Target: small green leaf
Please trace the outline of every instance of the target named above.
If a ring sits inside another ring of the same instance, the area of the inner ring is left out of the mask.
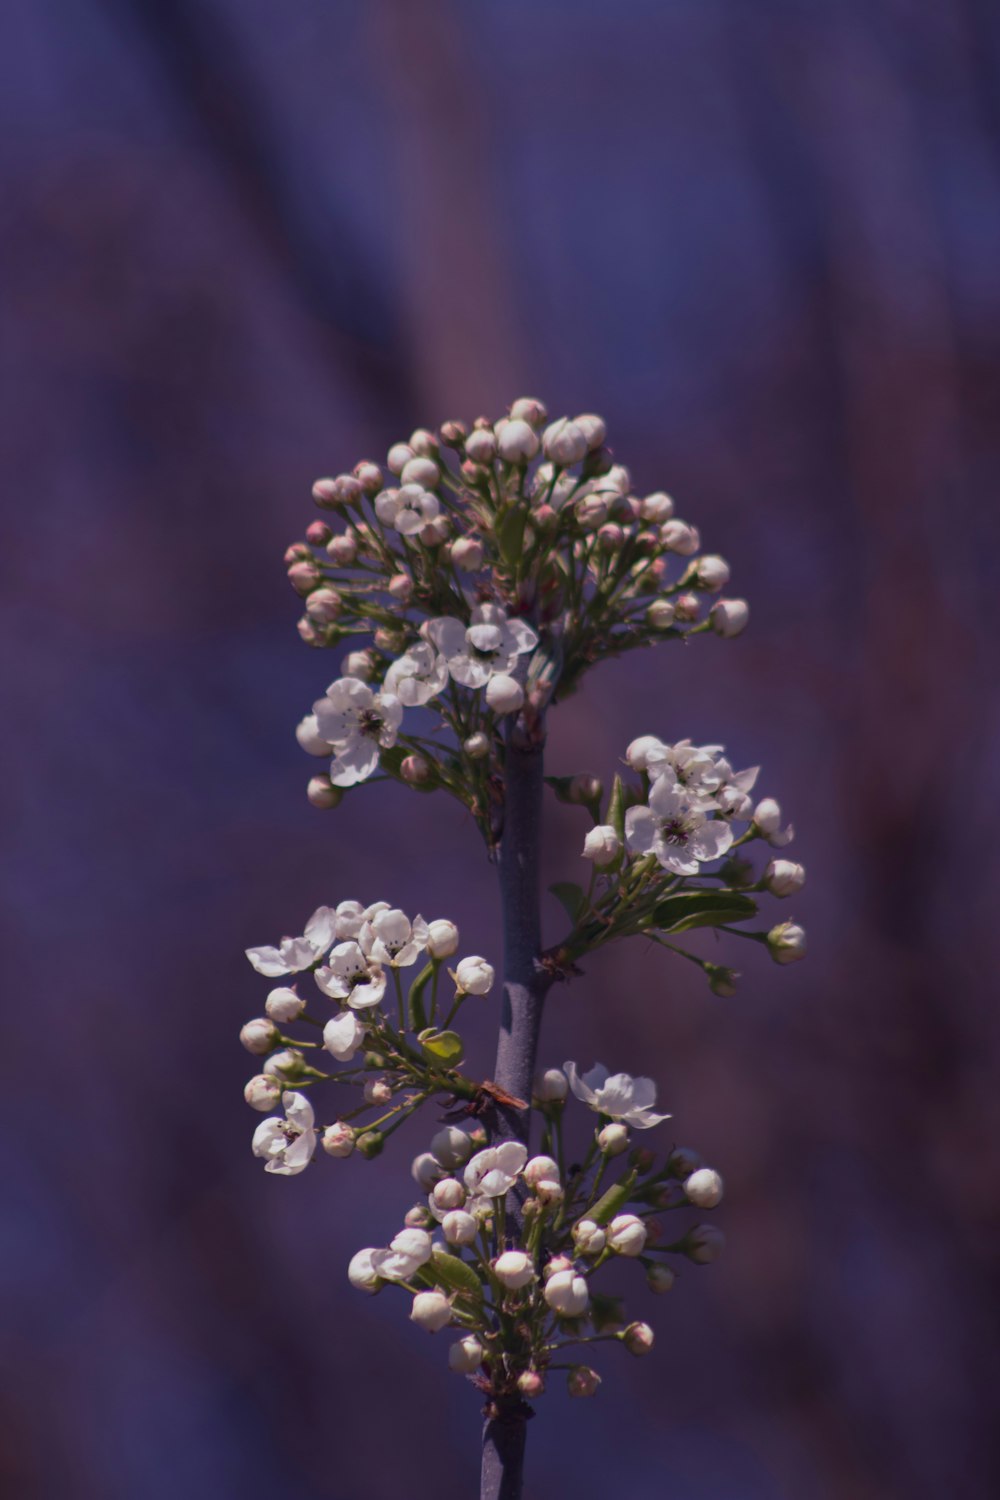
[[[495,533],[501,558],[507,567],[513,570],[520,559],[528,513],[527,506],[515,504],[496,522]]]
[[[459,1257],[446,1251],[443,1246],[435,1244],[431,1260],[423,1266],[424,1271],[440,1285],[460,1294],[475,1297],[478,1301],[482,1296],[482,1285],[472,1265]]]
[[[450,1030],[438,1031],[433,1027],[428,1027],[420,1032],[417,1039],[423,1051],[433,1060],[449,1067],[455,1066],[462,1059],[464,1052],[464,1044],[459,1034]]]
[[[428,1024],[424,1004],[424,994],[433,976],[435,969],[434,963],[430,961],[414,980],[409,991],[408,999],[410,1026],[413,1031],[418,1032],[425,1030]]]
[[[608,813],[608,822],[615,830],[620,840],[624,841],[625,790],[620,775],[616,775],[613,784]]]
[[[666,897],[654,908],[649,925],[655,929],[667,933],[680,933],[697,927],[708,926],[717,927],[747,920],[757,915],[757,905],[749,896],[735,892],[696,890],[677,892]]]
[[[586,1216],[601,1225],[607,1224],[629,1200],[636,1183],[637,1174],[631,1170],[625,1177],[608,1189]]]
[[[570,882],[559,882],[549,887],[549,891],[557,898],[566,911],[571,921],[575,925],[581,912],[585,908],[586,898],[583,889],[577,884]]]

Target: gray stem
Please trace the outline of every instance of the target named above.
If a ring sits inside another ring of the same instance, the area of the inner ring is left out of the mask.
[[[532,734],[517,722],[508,731],[505,767],[505,814],[499,861],[504,940],[504,992],[494,1080],[501,1090],[524,1103],[524,1107],[498,1105],[492,1139],[513,1139],[528,1144],[531,1094],[544,1001],[552,980],[538,961],[542,950],[539,877],[545,739],[539,729]],[[521,1500],[525,1431],[530,1409],[517,1396],[495,1398],[484,1428],[481,1500]],[[516,1234],[521,1228],[520,1204],[513,1194],[508,1201],[507,1224]]]

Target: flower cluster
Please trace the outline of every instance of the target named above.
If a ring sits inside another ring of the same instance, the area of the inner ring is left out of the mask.
[[[437,1095],[471,1102],[479,1088],[457,1070],[465,1048],[453,1023],[467,997],[489,995],[495,978],[492,966],[480,956],[464,956],[451,970],[446,963],[459,949],[459,931],[452,921],[413,918],[381,901],[369,906],[350,900],[314,911],[300,936],[283,938],[279,944],[247,949],[247,959],[264,978],[296,981],[269,990],[263,1016],[247,1021],[240,1033],[245,1049],[264,1059],[262,1071],[246,1083],[245,1100],[260,1112],[282,1107],[285,1114],[262,1121],[253,1137],[253,1152],[266,1160],[266,1170],[288,1176],[303,1171],[315,1154],[318,1137],[313,1106],[300,1090],[331,1081],[360,1088],[361,1102],[337,1115],[322,1132],[322,1145],[330,1156],[377,1155],[388,1137],[425,1101]],[[318,1001],[335,1003],[333,1015],[316,1015],[298,986],[310,980]],[[320,1031],[321,1040],[287,1034],[295,1022]],[[404,992],[402,973],[425,961]],[[452,981],[449,999],[441,979]],[[330,1060],[344,1066],[330,1073]]]
[[[364,460],[348,473],[315,482],[313,498],[330,519],[315,520],[285,554],[289,580],[305,604],[299,632],[312,647],[346,647],[339,674],[297,727],[297,739],[306,753],[329,760],[328,770],[309,781],[308,796],[319,807],[335,807],[346,789],[380,772],[425,790],[444,788],[469,806],[491,847],[502,823],[502,718],[522,710],[538,715],[548,702],[571,691],[597,660],[655,642],[704,632],[734,637],[748,622],[745,601],[719,597],[730,576],[722,557],[701,554],[698,529],[675,514],[674,500],[663,491],[637,495],[628,471],[607,448],[605,421],[592,414],[550,422],[542,402],[524,397],[497,421],[447,422],[435,433],[422,428],[389,448],[385,467]],[[421,708],[437,717],[429,732],[407,712]]]
[[[571,882],[552,887],[573,920],[573,930],[549,956],[559,972],[569,973],[579,957],[616,938],[641,933],[702,967],[716,994],[734,994],[738,975],[731,969],[706,961],[669,939],[696,927],[710,926],[766,944],[773,960],[784,965],[806,956],[805,931],[793,921],[784,921],[765,931],[749,931],[737,925],[757,915],[757,892],[788,898],[803,889],[805,867],[785,857],[771,858],[760,873],[737,851],[756,841],[783,850],[795,834],[774,798],[752,799],[760,767],[735,771],[721,745],[696,746],[689,739],[670,744],[648,734],[633,741],[625,752],[625,764],[638,775],[639,785],[628,785],[617,775],[605,808],[601,783],[593,778],[549,778],[559,797],[588,807],[594,824],[585,837],[582,853],[592,871],[588,889]]]
[[[707,1264],[721,1253],[724,1238],[714,1226],[696,1223],[668,1236],[657,1213],[686,1208],[713,1210],[722,1199],[722,1178],[689,1149],[672,1149],[658,1166],[653,1152],[630,1144],[629,1128],[647,1130],[670,1117],[655,1112],[656,1090],[652,1081],[596,1067],[581,1075],[572,1061],[538,1076],[533,1101],[543,1125],[541,1152],[530,1158],[526,1146],[514,1140],[483,1148],[481,1138],[451,1125],[441,1130],[413,1164],[413,1177],[424,1195],[405,1216],[404,1226],[387,1247],[360,1249],[347,1267],[351,1285],[370,1294],[394,1285],[410,1295],[410,1320],[432,1334],[450,1326],[460,1334],[448,1351],[451,1370],[469,1377],[494,1400],[539,1397],[552,1370],[565,1368],[571,1395],[594,1395],[601,1377],[580,1359],[580,1351],[599,1341],[617,1341],[635,1356],[650,1352],[655,1338],[648,1323],[625,1320],[620,1300],[594,1289],[596,1276],[609,1262],[632,1261],[643,1268],[650,1291],[668,1292],[676,1278],[672,1257]],[[598,1116],[579,1164],[569,1164],[564,1148],[563,1110],[571,1092]]]

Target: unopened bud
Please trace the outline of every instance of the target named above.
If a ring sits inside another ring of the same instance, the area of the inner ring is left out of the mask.
[[[660,541],[665,548],[682,556],[693,556],[700,548],[700,534],[696,528],[676,517],[665,522],[660,531]]]
[[[440,439],[442,444],[450,448],[457,449],[463,446],[467,432],[466,425],[459,421],[448,421],[443,424],[440,430]]]
[[[543,451],[547,459],[563,468],[580,462],[585,456],[588,450],[587,438],[584,433],[574,422],[564,417],[551,424],[544,432],[542,442]]]
[[[332,534],[329,525],[321,520],[315,520],[306,527],[306,539],[311,545],[316,547],[325,546],[331,538]]]
[[[444,1212],[463,1207],[466,1199],[466,1192],[463,1184],[457,1178],[447,1177],[436,1183],[431,1193],[431,1197],[436,1208]]]
[[[388,591],[392,598],[404,604],[408,603],[412,596],[414,586],[412,577],[405,573],[398,573],[391,578],[388,585]]]
[[[430,957],[439,960],[452,956],[457,950],[459,942],[459,931],[454,923],[446,919],[435,919],[428,924],[427,951]],[[466,1139],[463,1132],[458,1132]]]
[[[312,561],[297,561],[287,568],[288,579],[296,593],[302,596],[308,595],[319,584],[321,576],[317,565]]]
[[[383,1284],[374,1267],[372,1258],[377,1252],[370,1247],[356,1253],[349,1262],[348,1277],[351,1285],[356,1289],[372,1293],[378,1291]]]
[[[475,1336],[470,1335],[451,1345],[448,1358],[449,1366],[452,1371],[463,1374],[472,1374],[478,1369],[482,1362],[484,1355],[483,1346]]]
[[[624,532],[621,526],[616,523],[609,522],[600,527],[597,534],[597,539],[601,550],[610,555],[620,550],[624,541]]]
[[[356,1148],[360,1155],[366,1159],[373,1159],[381,1153],[384,1145],[384,1137],[381,1131],[375,1130],[368,1130],[358,1136],[355,1143]]]
[[[576,1250],[582,1256],[593,1256],[599,1254],[606,1246],[606,1234],[604,1229],[591,1219],[582,1219],[574,1226],[572,1231]]]
[[[653,1264],[648,1267],[646,1276],[647,1284],[652,1292],[659,1294],[663,1294],[671,1290],[676,1280],[676,1276],[673,1270],[665,1264]]]
[[[293,987],[278,987],[269,992],[265,1001],[265,1013],[272,1021],[281,1024],[286,1024],[299,1018],[304,1010],[305,1002],[297,993]]]
[[[561,1317],[578,1317],[586,1311],[590,1301],[589,1292],[586,1279],[571,1268],[557,1271],[549,1276],[546,1281],[543,1294],[547,1305]]]
[[[318,507],[332,509],[341,504],[336,482],[333,478],[327,477],[316,480],[312,487],[312,497]]]
[[[531,1256],[520,1250],[511,1250],[503,1253],[493,1261],[493,1271],[498,1280],[509,1289],[520,1289],[536,1278]]]
[[[457,988],[461,993],[482,996],[488,994],[494,984],[495,972],[492,966],[479,956],[469,956],[460,961],[456,968],[454,975]]]
[[[601,1378],[597,1372],[589,1367],[580,1365],[574,1367],[568,1375],[567,1386],[570,1396],[580,1398],[590,1397],[595,1395],[601,1383]]]
[[[442,1232],[446,1241],[453,1246],[465,1246],[475,1242],[479,1229],[477,1219],[467,1211],[460,1209],[447,1212],[441,1223]]]
[[[697,594],[686,592],[677,596],[674,601],[674,618],[677,623],[695,623],[700,617],[701,603]]]
[[[671,496],[664,492],[655,492],[642,499],[639,505],[639,515],[641,519],[649,523],[661,525],[672,518],[674,511],[674,502]]]
[[[400,476],[404,468],[415,455],[412,449],[408,444],[400,442],[393,445],[389,450],[387,457],[387,466],[393,474]]]
[[[693,1227],[685,1238],[681,1247],[683,1252],[696,1264],[708,1264],[717,1260],[722,1253],[725,1243],[724,1233],[713,1225],[704,1224]]]
[[[413,1299],[410,1316],[411,1320],[428,1332],[435,1333],[451,1322],[452,1310],[450,1300],[438,1291],[419,1292]]]
[[[513,418],[500,427],[498,423],[497,443],[500,456],[505,462],[521,465],[527,463],[537,454],[539,447],[539,438],[532,428],[525,420]]]
[[[806,957],[807,945],[806,933],[803,928],[791,921],[779,924],[771,929],[767,935],[767,945],[770,953],[775,962],[785,965]]]
[[[709,977],[709,987],[712,993],[723,998],[731,998],[737,994],[739,974],[730,968],[707,964],[706,971]]]
[[[287,1048],[269,1057],[264,1066],[263,1071],[286,1081],[295,1081],[303,1075],[306,1066],[304,1054],[300,1050],[293,1048]]]
[[[699,1168],[684,1181],[684,1190],[689,1201],[698,1208],[707,1209],[715,1208],[723,1197],[723,1183],[719,1172],[709,1168]]]
[[[540,427],[544,425],[547,419],[547,409],[543,403],[535,398],[517,398],[510,408],[510,417],[512,421],[524,422],[533,427]]]
[[[584,530],[595,531],[606,522],[609,508],[607,500],[602,496],[597,494],[585,495],[574,504],[574,514],[578,523]]]
[[[280,1040],[280,1035],[277,1028],[269,1018],[261,1017],[247,1022],[240,1031],[240,1041],[247,1051],[255,1055],[263,1055],[273,1050]]]
[[[566,1099],[569,1087],[566,1076],[559,1068],[551,1068],[536,1076],[533,1086],[533,1097],[540,1103],[560,1102]]]
[[[477,732],[465,739],[463,746],[463,750],[470,759],[476,760],[484,758],[489,754],[490,746],[489,736],[482,732]]]
[[[621,1122],[613,1122],[601,1128],[597,1134],[598,1145],[603,1154],[609,1157],[614,1157],[622,1153],[628,1148],[629,1136],[627,1127]]]
[[[358,548],[356,537],[351,533],[343,533],[331,537],[326,546],[327,554],[335,565],[345,567],[351,565],[356,559]]]
[[[505,674],[493,674],[486,685],[486,701],[495,714],[502,715],[517,712],[524,703],[524,693],[519,683],[513,678]]]
[[[622,1335],[622,1340],[627,1350],[635,1356],[641,1356],[651,1351],[654,1343],[654,1331],[646,1322],[634,1322],[625,1329]]]
[[[423,756],[419,754],[412,754],[405,757],[400,765],[400,776],[408,785],[426,785],[432,778],[432,768],[430,762]]]
[[[316,623],[325,624],[331,623],[339,617],[343,609],[343,599],[339,592],[327,585],[313,591],[306,599],[305,610],[308,617]]]
[[[439,466],[431,458],[416,454],[404,467],[400,475],[401,481],[405,484],[415,484],[427,490],[434,490],[440,482],[441,474]]]
[[[370,1079],[365,1082],[363,1091],[365,1100],[368,1104],[381,1105],[390,1103],[393,1095],[392,1085],[385,1079]]]
[[[583,857],[589,859],[597,868],[606,868],[616,863],[622,851],[622,844],[615,829],[610,825],[597,825],[587,832],[583,848]]]
[[[617,1253],[626,1257],[635,1257],[642,1253],[647,1237],[647,1227],[637,1215],[626,1213],[615,1217],[607,1227],[607,1246]]]
[[[375,660],[371,652],[367,650],[351,651],[345,658],[341,669],[343,675],[355,678],[361,681],[367,681],[371,679],[374,670]]]
[[[437,1182],[446,1176],[447,1172],[438,1159],[429,1152],[423,1152],[414,1159],[411,1166],[411,1175],[419,1187],[426,1193],[430,1193]]]
[[[460,537],[451,544],[450,553],[451,560],[458,569],[468,572],[475,572],[482,568],[484,560],[484,551],[482,543],[478,539],[467,537]]]
[[[454,1170],[466,1163],[473,1152],[474,1146],[469,1134],[456,1126],[449,1125],[444,1127],[433,1136],[430,1145],[430,1152],[441,1165],[450,1170]]]
[[[802,865],[786,859],[775,859],[770,862],[764,871],[763,878],[764,885],[773,894],[780,897],[788,897],[798,893],[804,885],[806,872]]]
[[[494,432],[489,429],[474,429],[469,435],[465,443],[465,452],[468,458],[478,464],[491,464],[496,455],[497,451],[497,441]]]
[[[544,1390],[544,1380],[541,1374],[533,1370],[529,1370],[521,1373],[518,1378],[517,1385],[519,1393],[526,1399],[531,1400],[537,1398]]]
[[[280,1102],[283,1085],[280,1079],[268,1074],[260,1074],[251,1078],[245,1086],[244,1095],[246,1103],[256,1110],[266,1112],[276,1108]]]
[[[745,629],[749,618],[749,607],[745,600],[739,599],[715,601],[709,612],[709,620],[713,631],[722,638],[731,638],[737,636]]]
[[[670,1175],[681,1179],[685,1179],[702,1166],[702,1158],[698,1152],[690,1148],[676,1147],[667,1158],[666,1169]]]
[[[329,757],[332,752],[330,744],[319,734],[318,723],[315,714],[309,714],[304,717],[296,728],[295,733],[298,744],[304,750],[311,755],[319,757]]]
[[[306,793],[308,800],[314,807],[325,810],[335,808],[341,802],[343,795],[342,790],[332,784],[329,775],[317,775],[309,780],[307,784]]]
[[[425,1204],[415,1204],[404,1214],[404,1223],[407,1228],[427,1229],[432,1227],[435,1220]]]
[[[528,1185],[533,1188],[543,1181],[559,1181],[560,1173],[558,1165],[553,1158],[543,1155],[530,1158],[523,1169],[523,1176]]]
[[[671,601],[664,599],[656,599],[649,606],[646,613],[647,622],[653,629],[666,629],[673,625],[675,617],[675,606]]]
[[[346,1122],[338,1121],[328,1127],[324,1132],[322,1138],[323,1149],[331,1156],[335,1158],[345,1158],[353,1152],[355,1144],[355,1131]]]

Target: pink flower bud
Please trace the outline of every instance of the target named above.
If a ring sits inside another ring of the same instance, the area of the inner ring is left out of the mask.
[[[622,527],[616,523],[607,523],[599,528],[597,535],[598,544],[605,553],[612,554],[620,550],[624,541],[624,532]]]
[[[321,575],[314,561],[299,561],[292,564],[287,571],[288,579],[296,593],[302,596],[309,594],[320,583]]]
[[[468,572],[475,572],[482,568],[484,560],[484,551],[482,543],[477,539],[469,537],[462,537],[457,539],[451,544],[450,553],[451,560],[458,569]]]
[[[489,736],[480,731],[468,737],[463,744],[463,750],[470,759],[476,760],[484,758],[489,754],[490,744]]]
[[[623,1343],[628,1351],[635,1356],[641,1356],[651,1351],[654,1343],[654,1330],[645,1322],[634,1322],[625,1329],[622,1336]]]
[[[308,595],[305,606],[306,615],[316,623],[332,623],[341,614],[343,607],[342,597],[333,587],[325,586],[316,589]]]
[[[378,465],[368,461],[361,461],[355,467],[353,472],[364,495],[372,497],[383,488],[383,474]]]
[[[584,1398],[595,1395],[601,1382],[601,1378],[596,1371],[586,1366],[580,1365],[573,1368],[568,1375],[567,1386],[569,1394],[573,1397]]]
[[[649,523],[661,525],[672,518],[674,511],[674,502],[671,496],[663,492],[656,492],[645,497],[639,504],[639,515],[641,519]]]
[[[589,1306],[589,1293],[586,1279],[572,1269],[558,1271],[547,1278],[543,1294],[547,1305],[561,1317],[577,1317],[583,1314]]]
[[[496,437],[492,429],[476,429],[471,432],[465,442],[465,452],[468,458],[477,464],[491,464],[496,455],[497,449]]]
[[[647,1227],[637,1215],[627,1213],[616,1216],[609,1225],[607,1231],[607,1245],[615,1252],[626,1257],[635,1257],[641,1254],[647,1239]]]
[[[312,561],[312,554],[309,547],[304,543],[294,543],[287,548],[284,557],[285,566],[290,568],[295,562]]]
[[[693,556],[700,548],[700,534],[696,528],[679,519],[675,518],[665,522],[660,531],[661,544],[668,550],[683,556]]]
[[[460,1208],[464,1205],[466,1198],[466,1192],[463,1184],[456,1178],[448,1177],[435,1184],[431,1194],[435,1207],[444,1212]]]
[[[493,1271],[500,1283],[510,1289],[520,1289],[536,1278],[531,1258],[525,1252],[517,1250],[503,1252],[493,1263]]]
[[[739,599],[715,601],[709,612],[709,618],[713,632],[724,638],[732,638],[739,635],[746,627],[749,617],[749,608],[745,600]]]
[[[697,621],[700,614],[701,604],[697,594],[691,593],[684,593],[677,596],[674,601],[674,608],[675,620],[679,623],[692,623]]]
[[[540,1155],[532,1158],[527,1162],[523,1170],[523,1176],[528,1185],[533,1188],[543,1181],[550,1180],[559,1181],[560,1173],[558,1165],[552,1157]]]
[[[650,604],[646,613],[646,618],[649,625],[655,629],[666,629],[673,625],[675,614],[675,606],[671,601],[663,599],[657,599]]]
[[[307,799],[315,807],[322,810],[330,810],[338,806],[342,799],[343,794],[340,788],[333,786],[328,775],[317,775],[309,780],[306,790]]]
[[[289,1023],[299,1018],[304,1010],[305,1002],[297,993],[294,987],[280,987],[269,991],[265,1001],[265,1012],[270,1019],[280,1025]]]
[[[532,518],[535,525],[542,533],[553,530],[557,527],[559,519],[558,512],[549,504],[543,503],[533,511]]]
[[[257,1111],[268,1112],[278,1107],[283,1089],[282,1081],[274,1076],[262,1073],[251,1078],[247,1083],[244,1090],[245,1102]]]
[[[520,1374],[517,1381],[517,1386],[520,1393],[527,1400],[535,1399],[544,1392],[544,1380],[541,1374],[533,1370],[527,1370]]]
[[[584,530],[594,531],[601,527],[607,519],[609,506],[607,500],[601,495],[594,494],[584,496],[574,504],[574,514],[578,523]]]
[[[312,496],[317,506],[324,508],[336,508],[340,503],[337,482],[332,478],[320,478],[312,485]]]
[[[415,457],[413,450],[408,444],[400,442],[393,445],[389,450],[387,457],[387,466],[393,474],[400,476],[407,463]]]
[[[306,539],[313,546],[325,546],[332,536],[331,528],[323,520],[317,520],[310,523],[306,529]]]
[[[271,1020],[265,1017],[260,1017],[247,1022],[240,1031],[240,1042],[253,1055],[264,1055],[271,1051],[278,1045],[280,1038],[278,1030]]]
[[[523,419],[513,418],[499,427],[498,423],[497,441],[500,457],[506,462],[520,465],[528,463],[537,453],[539,448],[539,439],[532,427]]]
[[[336,566],[341,567],[349,566],[355,561],[358,549],[356,537],[351,533],[342,533],[330,538],[326,546],[326,552]]]
[[[345,1158],[353,1152],[355,1141],[355,1131],[346,1122],[338,1121],[331,1125],[324,1131],[322,1139],[323,1149],[334,1158]]]
[[[391,578],[388,585],[388,592],[395,599],[404,604],[408,603],[412,595],[414,586],[412,577],[405,573],[397,573]]]
[[[382,1105],[391,1103],[393,1092],[391,1084],[386,1079],[370,1079],[365,1082],[363,1093],[367,1104]]]
[[[803,928],[791,921],[779,924],[770,930],[767,936],[767,945],[770,953],[775,962],[785,965],[806,957],[807,945],[806,933]]]
[[[583,433],[590,451],[600,449],[606,438],[607,434],[606,423],[600,416],[588,413],[574,417],[574,425]]]
[[[545,404],[535,398],[517,398],[510,408],[510,417],[512,421],[524,422],[533,427],[540,427],[546,422],[548,413]]]
[[[322,647],[324,632],[319,632],[308,617],[303,616],[297,623],[297,631],[304,643],[312,647]]]
[[[447,1213],[441,1223],[442,1232],[446,1241],[453,1246],[463,1246],[473,1244],[477,1237],[479,1226],[475,1216],[459,1208]]]
[[[450,448],[457,449],[463,446],[467,433],[466,425],[459,421],[446,421],[440,428],[440,442]]]

